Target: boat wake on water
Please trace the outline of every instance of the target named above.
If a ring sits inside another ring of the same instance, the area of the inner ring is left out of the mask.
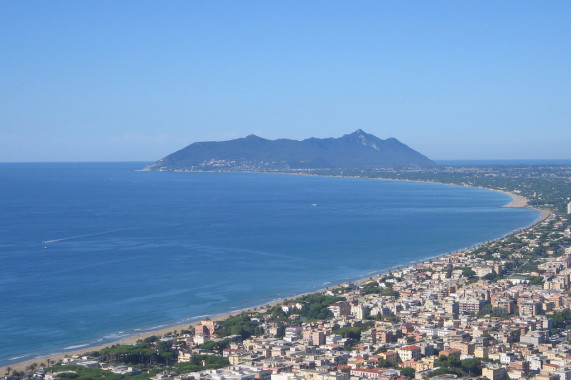
[[[49,244],[64,241],[89,237],[91,237],[103,235],[130,230],[136,229],[136,227],[131,227],[133,228],[128,228],[95,233],[82,235],[67,237],[57,239],[49,240],[42,241],[42,244]]]

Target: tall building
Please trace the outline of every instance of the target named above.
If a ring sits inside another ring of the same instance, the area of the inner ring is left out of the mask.
[[[570,214],[571,214],[571,203],[570,201],[567,205],[567,213]]]
[[[460,298],[458,304],[459,302],[459,313],[479,313],[480,311],[486,303],[484,299],[470,298]]]
[[[397,348],[397,353],[401,360],[401,361],[414,360],[419,360],[421,357],[421,348],[417,346],[405,346],[407,347],[403,347]]]
[[[320,346],[325,344],[326,342],[326,336],[324,332],[320,331],[317,331],[312,333],[312,344],[316,346]]]
[[[214,322],[209,320],[203,320],[199,324],[195,326],[195,334],[198,335],[210,336],[210,335],[214,334],[215,330],[216,327]]]

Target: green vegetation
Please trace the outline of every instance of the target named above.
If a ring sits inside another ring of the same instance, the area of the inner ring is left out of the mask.
[[[173,368],[173,372],[180,374],[199,371],[207,369],[214,369],[226,367],[230,365],[228,359],[223,357],[212,355],[192,355],[191,362],[180,363],[176,364]]]
[[[286,326],[285,325],[281,325],[283,326],[278,327],[276,335],[275,334],[274,338],[279,339],[283,338],[285,335]]]
[[[481,375],[482,364],[480,359],[470,359],[460,360],[451,354],[450,356],[440,356],[438,363],[438,369],[430,372],[424,377],[429,378],[445,374],[453,374],[459,377],[465,377],[470,376],[475,377]]]
[[[553,313],[552,317],[553,323],[553,327],[559,329],[566,329],[571,328],[571,310],[567,309],[565,309],[565,310]]]
[[[410,379],[414,378],[415,376],[416,371],[412,368],[407,367],[403,368],[400,368],[401,375]]]
[[[67,366],[61,365],[48,368],[49,371],[56,372],[63,372],[56,377],[59,379],[82,380],[106,379],[107,380],[121,380],[125,379],[134,380],[146,380],[162,371],[172,372],[179,374],[201,371],[207,369],[215,369],[230,366],[228,359],[219,356],[211,355],[193,355],[190,362],[180,363],[170,367],[158,367],[148,372],[137,375],[126,374],[128,375],[115,374],[109,371],[96,368],[88,368],[81,366]],[[118,363],[121,364],[129,364],[127,363]]]
[[[471,268],[465,267],[454,267],[453,270],[461,270],[463,276],[470,279],[470,278],[474,278],[476,275],[476,274]]]
[[[529,279],[531,285],[542,285],[544,281],[543,277],[541,276],[531,276],[527,278]]]
[[[392,367],[392,364],[388,361],[384,359],[380,359],[377,364],[378,367],[381,368],[388,368]]]
[[[131,379],[135,379],[139,378],[138,376],[124,375],[117,374],[97,368],[88,368],[80,366],[56,366],[50,368],[50,371],[57,372],[61,372],[56,379],[88,380],[96,379],[117,380],[121,380],[127,378]]]
[[[151,337],[136,345],[118,345],[103,349],[96,355],[101,360],[113,364],[144,365],[152,366],[159,364],[169,365],[175,362],[175,356],[172,350],[170,342],[157,342],[155,337]]]
[[[377,282],[373,281],[368,283],[360,290],[365,294],[377,294],[381,293],[382,289]]]
[[[386,283],[387,286],[382,287],[376,282],[373,281],[368,283],[360,290],[365,294],[377,294],[383,296],[389,296],[398,297],[398,293],[394,291],[391,285],[387,284]]]
[[[292,301],[292,303],[299,303],[303,305],[301,309],[295,309],[291,310],[287,313],[283,312],[280,306],[277,306],[272,309],[272,315],[278,320],[287,320],[287,316],[294,314],[300,315],[304,320],[322,320],[329,319],[332,315],[328,308],[332,304],[346,299],[343,297],[331,296],[316,294],[311,294],[300,297]]]
[[[361,337],[361,333],[364,329],[361,327],[344,327],[336,331],[336,335],[337,333],[345,338],[349,338],[355,341],[359,341]]]
[[[349,338],[355,341],[359,341],[361,338],[361,333],[366,330],[374,326],[374,322],[370,321],[364,323],[358,322],[353,325],[354,326],[348,327],[344,327],[339,329],[334,332],[346,338]]]
[[[245,313],[243,313],[237,316],[231,317],[223,321],[218,322],[220,326],[217,330],[217,334],[223,337],[234,335],[240,335],[242,339],[246,339],[252,336],[260,336],[264,334],[263,328],[259,326],[259,322],[253,321],[250,316]]]
[[[502,278],[503,277],[495,273],[489,273],[482,277],[482,279],[487,280],[493,282],[495,282]]]
[[[199,348],[208,351],[213,351],[220,352],[229,346],[230,344],[233,340],[231,338],[227,338],[219,341],[209,341],[199,346]]]

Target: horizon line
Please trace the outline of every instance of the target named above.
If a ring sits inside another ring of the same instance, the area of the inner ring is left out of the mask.
[[[571,158],[476,158],[478,159],[470,158],[445,159],[431,159],[432,161],[439,162],[478,162],[491,161],[502,162],[525,161],[547,162],[546,163],[557,161],[569,161],[571,164]],[[55,163],[71,163],[69,164],[78,163],[138,163],[155,162],[158,160],[84,160],[78,161],[74,160],[64,161],[44,161],[35,160],[31,161],[0,161],[0,164],[12,164]]]

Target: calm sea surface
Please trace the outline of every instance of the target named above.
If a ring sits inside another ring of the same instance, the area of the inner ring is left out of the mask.
[[[35,164],[0,164],[0,365],[6,365],[44,355],[116,340],[123,336],[264,303],[276,299],[314,290],[497,238],[533,223],[540,214],[532,210],[499,208],[511,200],[508,196],[487,190],[430,184],[358,179],[256,174],[137,172],[146,163],[119,163]]]

